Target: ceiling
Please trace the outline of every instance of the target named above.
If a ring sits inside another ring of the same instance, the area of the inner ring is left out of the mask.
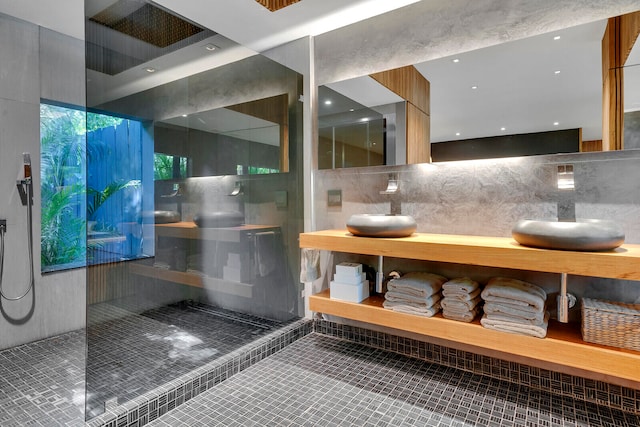
[[[148,76],[139,66],[110,77],[101,73],[89,73],[88,77],[106,96],[104,102],[252,55],[305,36],[320,34],[413,3],[419,0],[302,0],[278,11],[271,12],[254,0],[155,0],[155,4],[178,13],[188,20],[218,33],[200,43],[155,59],[161,71]],[[601,87],[599,58],[591,58],[587,64],[554,52],[544,35],[530,39],[542,43],[531,48],[549,52],[536,60],[535,70],[562,70],[559,76],[548,75],[557,92],[563,92],[565,102],[545,108],[532,108],[539,102],[544,103],[544,91],[532,85],[523,84],[515,91],[499,93],[489,89],[501,84],[501,70],[531,71],[523,68],[532,67],[524,51],[510,53],[521,55],[515,59],[486,62],[490,55],[509,52],[517,42],[507,43],[458,56],[462,61],[454,65],[448,57],[415,66],[431,81],[432,105],[439,107],[432,110],[432,141],[449,140],[464,127],[471,128],[470,120],[483,122],[486,129],[474,136],[481,136],[505,126],[508,133],[528,132],[526,126],[515,121],[525,119],[531,126],[534,110],[548,114],[539,120],[562,122],[561,127],[589,127],[570,118],[551,118],[552,110],[574,115],[586,105],[584,88]],[[84,39],[84,0],[0,0],[0,12],[34,23],[77,38]],[[397,99],[387,91],[373,89],[370,83],[356,80],[331,86],[339,92],[352,91],[354,99],[366,106],[382,105]],[[513,105],[512,99],[529,106],[528,114],[513,110],[513,119],[489,110],[490,105]],[[584,139],[597,139],[600,114],[600,110],[589,112],[593,129],[586,129]],[[598,43],[604,28],[602,23],[590,27],[589,43]],[[111,5],[118,0],[95,0],[96,10],[86,10],[90,16]],[[212,43],[223,48],[214,55],[202,55],[202,43]],[[463,83],[454,87],[444,81],[454,73]],[[470,107],[476,114],[462,114]],[[598,88],[597,93],[589,93],[589,97],[601,96]],[[478,90],[470,90],[470,85],[478,85]],[[104,90],[107,86],[115,88],[111,92]]]

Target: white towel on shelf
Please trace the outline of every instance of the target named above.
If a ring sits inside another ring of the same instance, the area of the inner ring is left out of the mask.
[[[435,274],[424,272],[409,272],[399,278],[393,279],[388,282],[387,290],[401,292],[419,297],[428,297],[440,291],[443,283],[447,281],[445,277]]]
[[[475,299],[468,301],[463,301],[455,298],[445,297],[442,299],[441,303],[443,310],[465,311],[469,311],[474,309],[482,300],[478,295]]]
[[[489,319],[485,313],[481,320],[481,325],[486,328],[498,331],[511,333],[541,338],[546,337],[549,317],[549,313],[546,312],[542,324],[538,325],[528,325],[501,320]]]
[[[439,303],[434,304],[432,307],[427,307],[423,304],[417,304],[397,302],[389,301],[385,300],[383,303],[383,307],[394,311],[409,314],[417,315],[425,317],[432,317],[440,311],[441,307]]]
[[[486,314],[507,316],[512,318],[515,320],[529,320],[537,322],[542,322],[544,315],[544,310],[539,310],[531,307],[527,307],[519,305],[514,305],[507,302],[485,302],[483,309]]]
[[[544,323],[544,319],[547,313],[541,313],[540,317],[533,319],[527,319],[520,317],[516,317],[508,315],[497,313],[487,313],[485,310],[485,315],[489,320],[510,322],[525,325],[533,325],[540,326]]]
[[[474,320],[478,313],[478,309],[474,309],[470,311],[466,311],[462,312],[448,310],[442,309],[443,317],[447,319],[465,322],[469,323]]]
[[[479,287],[474,290],[470,293],[461,292],[457,291],[453,291],[443,288],[442,293],[444,297],[452,299],[456,299],[462,301],[469,301],[474,299],[480,296],[482,289]]]
[[[510,299],[512,305],[518,305],[533,308],[541,311],[545,310],[546,293],[543,289],[533,284],[515,279],[507,278],[498,277],[490,279],[481,294],[482,298],[486,301],[492,301],[503,302]]]
[[[440,293],[433,294],[428,297],[418,297],[408,294],[402,292],[390,291],[385,292],[385,300],[393,302],[405,303],[412,304],[422,304],[429,308],[435,304],[440,301],[441,297]]]
[[[473,292],[479,288],[479,283],[467,277],[463,277],[461,278],[455,278],[450,280],[443,284],[443,291],[445,290],[452,295],[462,295],[469,294]]]

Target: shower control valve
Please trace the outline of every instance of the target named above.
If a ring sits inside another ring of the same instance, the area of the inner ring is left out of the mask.
[[[7,227],[6,220],[7,219],[0,219],[0,232],[6,232]]]

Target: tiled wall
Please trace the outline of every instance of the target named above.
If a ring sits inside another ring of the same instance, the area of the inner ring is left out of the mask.
[[[378,331],[316,319],[314,323],[314,332],[334,336],[353,342],[398,353],[430,362],[510,382],[543,391],[634,413],[640,413],[640,390],[633,389],[566,374],[472,353]]]

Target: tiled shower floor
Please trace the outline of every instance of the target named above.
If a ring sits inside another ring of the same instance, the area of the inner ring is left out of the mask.
[[[251,342],[286,324],[197,303],[180,303],[147,311],[140,315],[119,315],[122,310],[110,305],[104,305],[90,308],[88,336],[89,348],[87,366],[88,409],[91,415],[103,413],[103,404],[107,399],[116,398],[119,404],[126,402]]]
[[[89,309],[89,340],[91,344],[85,376],[85,331],[80,330],[6,350],[0,352],[0,427],[44,426],[83,426],[85,410],[85,377],[89,392],[88,405],[99,414],[105,399],[117,396],[119,404],[157,387],[193,369],[201,366],[273,331],[288,322],[277,322],[199,304],[179,304],[147,311],[138,316],[115,306],[105,304]]]
[[[284,349],[223,382],[148,425],[153,427],[240,426],[528,426],[639,426],[640,418],[617,410],[550,394],[479,375],[437,365],[319,334],[313,333],[293,343]]]

